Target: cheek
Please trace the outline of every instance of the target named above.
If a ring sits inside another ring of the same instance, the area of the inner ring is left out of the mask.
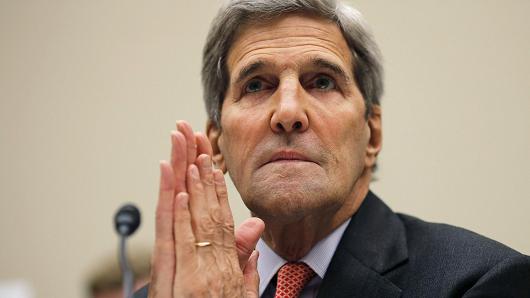
[[[242,113],[231,113],[227,111],[223,116],[221,122],[223,129],[223,133],[220,139],[220,148],[225,160],[225,164],[230,175],[236,184],[243,175],[243,171],[247,168],[245,165],[249,159],[255,133],[250,133],[254,131],[252,125],[252,117],[241,117]]]
[[[219,139],[219,144],[220,150],[223,155],[224,160],[224,164],[232,181],[238,190],[240,192],[239,185],[239,181],[241,176],[240,172],[242,168],[240,162],[241,164],[241,159],[236,157],[240,155],[236,150],[241,149],[237,142],[238,138],[234,138],[231,133],[226,133],[226,131],[233,131],[227,127],[225,127],[222,135]]]
[[[325,134],[329,149],[334,158],[332,166],[336,167],[338,175],[351,176],[363,170],[364,161],[364,157],[366,153],[366,148],[368,144],[367,125],[363,115],[354,111],[347,111],[349,112],[336,113],[333,118],[328,119],[329,122],[334,124],[328,127],[328,131],[320,132]]]

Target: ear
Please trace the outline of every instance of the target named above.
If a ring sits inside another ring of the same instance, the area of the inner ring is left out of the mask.
[[[382,144],[382,130],[381,107],[378,105],[373,105],[372,112],[367,121],[369,132],[370,130],[369,140],[368,144],[366,148],[365,165],[368,168],[372,168],[376,165],[377,156],[381,150]]]
[[[224,159],[220,149],[220,139],[222,131],[221,128],[216,125],[212,120],[208,120],[206,130],[207,136],[212,146],[213,152],[212,158],[214,163],[218,169],[221,169],[226,174],[226,167]]]

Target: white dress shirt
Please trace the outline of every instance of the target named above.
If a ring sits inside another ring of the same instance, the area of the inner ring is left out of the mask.
[[[300,296],[302,298],[312,298],[317,296],[320,285],[342,236],[351,218],[350,218],[333,231],[333,232],[321,240],[311,249],[309,253],[298,261],[306,263],[316,274],[303,289]],[[261,298],[274,298],[276,283],[272,282],[277,272],[287,261],[278,255],[260,238],[256,248],[259,252],[259,256],[257,268],[260,277],[259,292]]]

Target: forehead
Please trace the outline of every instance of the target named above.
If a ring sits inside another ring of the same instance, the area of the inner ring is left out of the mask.
[[[292,65],[296,65],[309,60],[306,58],[322,58],[347,67],[351,65],[352,59],[351,53],[340,29],[334,22],[315,16],[299,14],[287,14],[268,21],[260,22],[253,22],[245,25],[239,30],[229,51],[227,59],[227,64],[229,72],[237,71],[238,66],[246,65],[256,60],[271,62],[277,66],[288,67]]]

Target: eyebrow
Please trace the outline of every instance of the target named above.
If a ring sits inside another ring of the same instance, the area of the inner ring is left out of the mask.
[[[344,81],[349,82],[351,79],[343,69],[341,66],[325,59],[321,58],[313,58],[312,57],[311,62],[314,66],[327,69],[343,79]]]
[[[241,69],[237,77],[236,82],[236,83],[240,83],[248,77],[250,76],[261,69],[265,67],[265,62],[259,60],[257,61],[252,63],[248,65]]]

